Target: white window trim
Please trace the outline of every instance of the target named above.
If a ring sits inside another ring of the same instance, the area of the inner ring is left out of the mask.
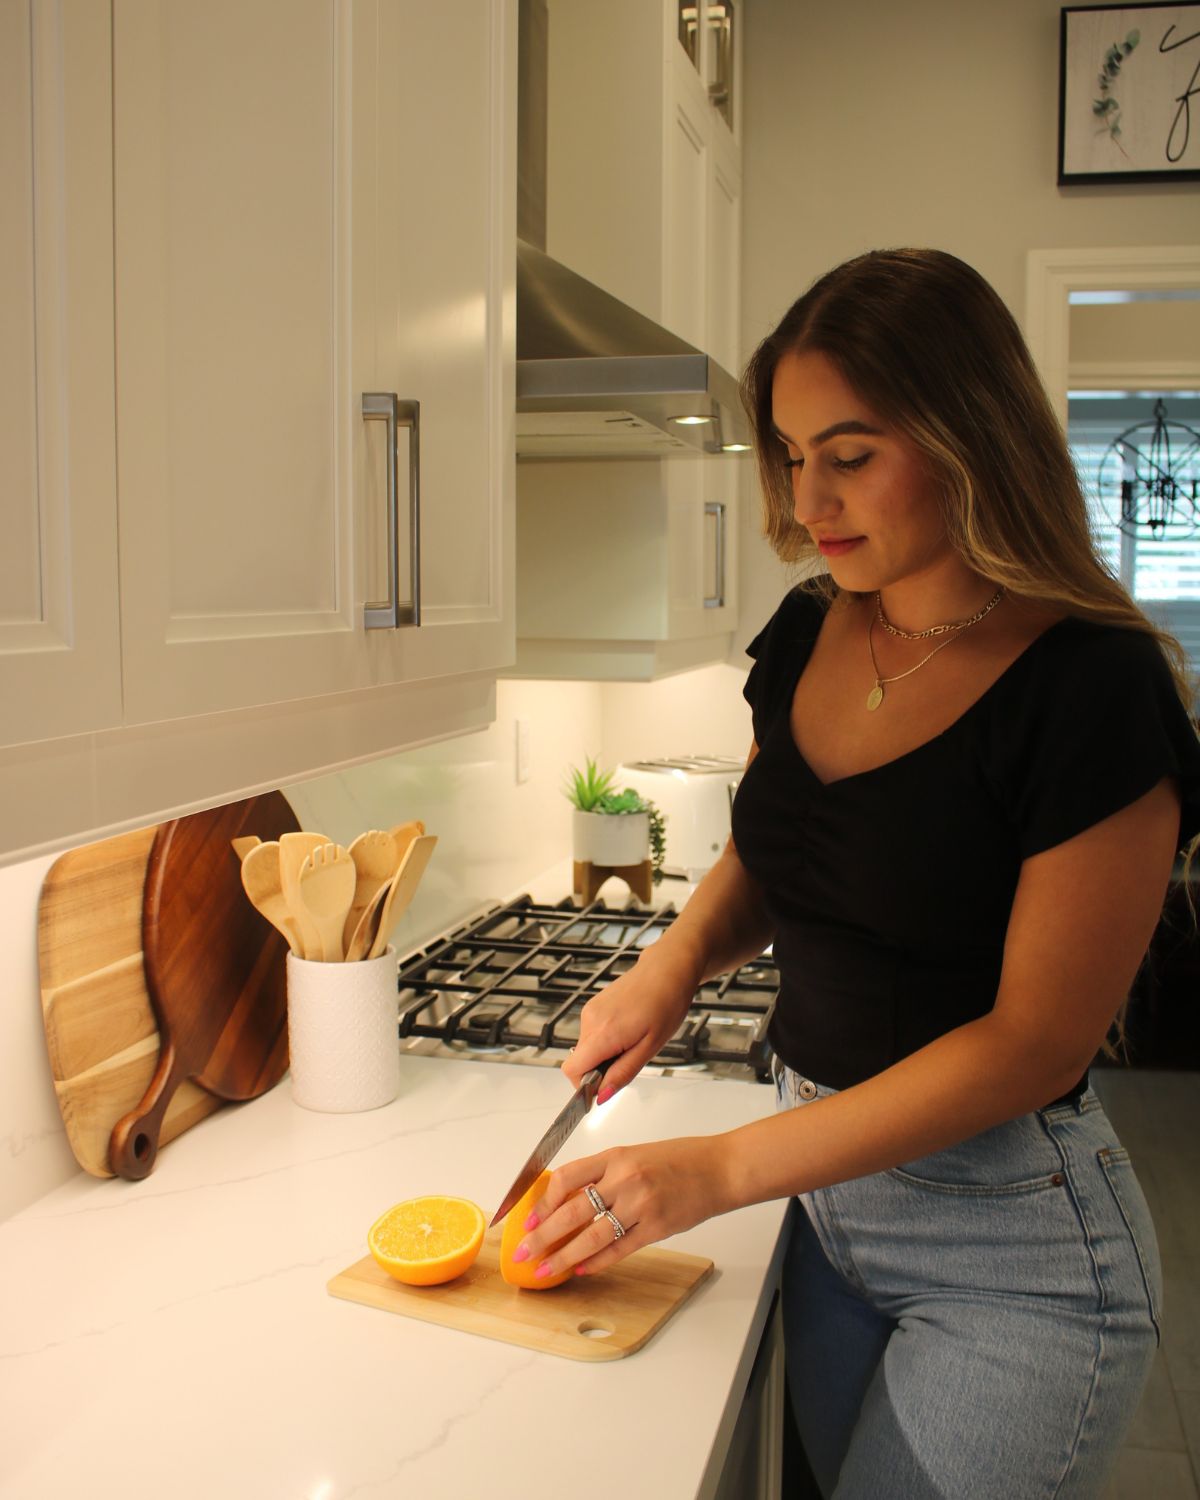
[[[1200,289],[1200,245],[1178,246],[1029,250],[1026,260],[1026,301],[1024,325],[1025,337],[1064,431],[1067,425],[1067,392],[1071,384],[1082,388],[1084,380],[1071,381],[1069,366],[1069,295],[1075,290],[1109,290]],[[1200,379],[1199,367],[1183,382],[1189,386]]]

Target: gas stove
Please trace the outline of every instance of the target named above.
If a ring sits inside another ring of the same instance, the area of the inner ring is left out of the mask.
[[[555,905],[538,904],[526,894],[474,917],[402,962],[399,972],[399,1032],[403,1049],[414,1053],[476,1060],[557,1066],[578,1038],[580,1010],[586,1001],[634,965],[640,952],[656,940],[676,916],[674,905],[609,907],[602,899],[581,907],[568,898]],[[769,953],[701,987],[679,1029],[645,1069],[663,1075],[701,1071],[716,1077],[768,1082],[772,1056],[766,1033],[779,987],[778,969]]]

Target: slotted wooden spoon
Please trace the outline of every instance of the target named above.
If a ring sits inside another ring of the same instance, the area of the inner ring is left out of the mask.
[[[321,944],[316,925],[308,913],[299,895],[299,874],[305,859],[313,850],[331,841],[323,834],[307,832],[284,834],[279,841],[280,851],[279,856],[281,888],[296,925],[300,941],[300,957],[311,959],[318,958]]]
[[[326,843],[315,848],[306,856],[298,875],[298,895],[317,932],[319,950],[306,956],[326,962],[341,962],[344,955],[342,936],[347,913],[354,898],[356,881],[356,867],[347,850],[336,844]]]
[[[349,846],[349,852],[356,866],[356,885],[354,899],[343,930],[343,947],[347,957],[351,957],[351,946],[367,909],[373,906],[379,891],[393,879],[409,847],[415,838],[424,833],[424,825],[418,820],[395,826],[390,831],[371,830],[356,837]],[[356,957],[364,957],[365,950]]]

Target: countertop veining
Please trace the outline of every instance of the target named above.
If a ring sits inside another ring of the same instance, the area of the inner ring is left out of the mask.
[[[719,1468],[775,1284],[786,1203],[763,1204],[702,1224],[668,1244],[715,1260],[716,1272],[641,1352],[612,1362],[579,1363],[330,1298],[325,1283],[366,1253],[365,1231],[390,1203],[427,1191],[473,1197],[487,1213],[569,1090],[557,1069],[506,1067],[405,1056],[400,1097],[382,1110],[344,1116],[309,1113],[292,1103],[290,1078],[257,1101],[223,1110],[165,1147],[153,1174],[140,1184],[78,1176],[0,1226],[0,1399],[5,1437],[0,1447],[0,1496],[52,1500],[72,1495],[242,1500],[365,1500],[369,1497],[557,1496],[690,1498],[704,1492]],[[763,1085],[680,1076],[643,1079],[584,1121],[561,1159],[636,1140],[721,1131],[771,1112],[774,1092]]]

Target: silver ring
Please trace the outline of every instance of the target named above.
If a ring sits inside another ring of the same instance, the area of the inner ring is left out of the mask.
[[[597,1188],[592,1184],[583,1189],[595,1212],[594,1219],[603,1216],[608,1210],[606,1205]]]
[[[613,1212],[606,1208],[602,1214],[597,1214],[596,1218],[604,1217],[608,1219],[612,1226],[614,1231],[614,1239],[618,1239],[624,1236],[626,1232],[625,1228]]]

